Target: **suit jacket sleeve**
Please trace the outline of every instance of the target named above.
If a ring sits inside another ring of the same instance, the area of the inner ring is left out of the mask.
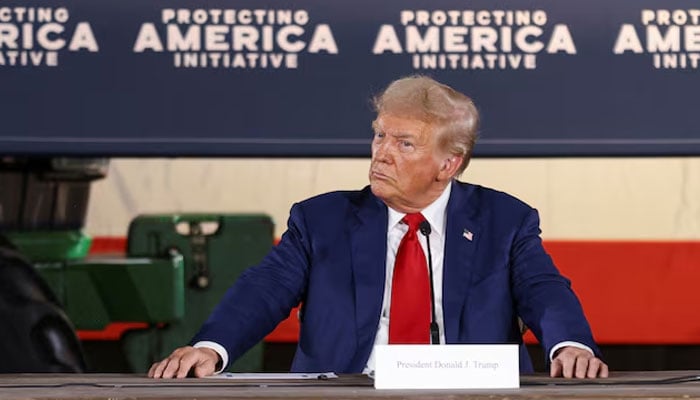
[[[227,350],[230,362],[234,361],[250,348],[261,340],[276,327],[278,323],[287,318],[292,308],[298,305],[304,294],[310,262],[309,258],[311,253],[303,215],[302,208],[295,204],[291,209],[288,224],[288,229],[283,235],[279,244],[273,248],[259,264],[244,271],[225,295],[192,341],[212,341],[221,345]]]
[[[588,345],[599,358],[601,354],[594,342],[591,331],[580,304],[570,285],[570,281],[561,275],[544,249],[540,240],[539,218],[536,210],[530,209],[514,237],[511,250],[512,282],[518,313],[540,342],[548,355],[553,346],[564,341],[573,341]]]

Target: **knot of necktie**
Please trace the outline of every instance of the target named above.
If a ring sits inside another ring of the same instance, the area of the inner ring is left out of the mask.
[[[415,232],[420,226],[420,224],[426,220],[422,213],[413,213],[411,214],[406,214],[402,220],[406,224],[409,226],[409,232]]]

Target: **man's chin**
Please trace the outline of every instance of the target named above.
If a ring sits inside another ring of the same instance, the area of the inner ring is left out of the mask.
[[[378,180],[374,179],[370,181],[370,187],[373,194],[377,197],[381,199],[385,198],[388,192],[387,189],[388,189],[384,183]]]
[[[373,179],[370,179],[370,188],[373,194],[376,196],[381,192],[381,183],[380,183]]]

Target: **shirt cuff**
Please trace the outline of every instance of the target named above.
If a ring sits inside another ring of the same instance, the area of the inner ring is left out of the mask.
[[[228,364],[228,354],[225,348],[219,344],[215,342],[209,341],[199,341],[192,346],[198,348],[208,348],[214,350],[218,354],[222,361],[221,368],[215,372],[216,375],[224,371]]]
[[[563,347],[569,346],[578,348],[583,349],[588,351],[592,354],[595,355],[595,354],[591,348],[581,343],[572,341],[565,341],[557,344],[552,348],[550,352],[549,357],[550,363],[553,359],[555,352]]]

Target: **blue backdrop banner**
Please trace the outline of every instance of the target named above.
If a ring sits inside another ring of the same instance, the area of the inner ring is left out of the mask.
[[[700,52],[700,7],[696,0],[522,0],[518,1],[318,0],[162,0],[34,0],[0,2],[0,154],[140,156],[368,156],[371,136],[371,98],[395,78],[418,73],[427,74],[471,96],[483,115],[476,155],[487,156],[700,155],[700,131],[697,126]]]

